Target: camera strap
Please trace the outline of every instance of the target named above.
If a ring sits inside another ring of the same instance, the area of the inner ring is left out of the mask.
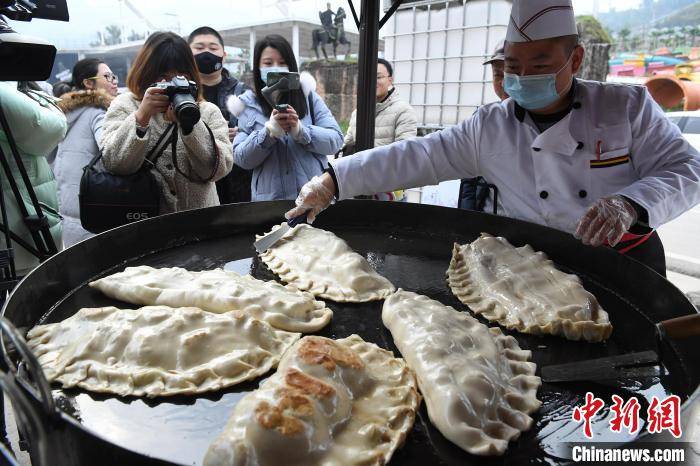
[[[145,165],[149,169],[154,167],[157,159],[161,156],[163,151],[167,145],[167,141],[163,142],[168,133],[172,131],[175,126],[175,122],[168,126],[164,132],[159,138],[155,146],[151,150],[145,158],[141,168],[142,170]],[[100,147],[98,152],[85,168],[93,169],[96,164],[103,156],[102,148]],[[157,149],[158,151],[157,155],[153,158],[151,158]]]
[[[176,140],[177,136],[176,123],[171,123],[159,138],[155,145],[151,150],[144,160],[144,165],[149,165],[149,169],[155,167],[155,163],[162,154],[167,146],[169,141]],[[175,152],[173,148],[173,158],[175,158]],[[166,138],[170,133],[170,136],[167,140]],[[152,156],[156,153],[155,157]]]
[[[172,146],[173,159],[176,171],[189,181],[204,184],[212,181],[219,167],[221,158],[220,156],[220,152],[213,133],[209,125],[202,121],[210,136],[215,155],[215,160],[214,167],[211,174],[208,178],[204,179],[199,178],[195,179],[191,176],[183,172],[178,165],[176,153],[177,139],[177,131],[175,131],[171,142]]]

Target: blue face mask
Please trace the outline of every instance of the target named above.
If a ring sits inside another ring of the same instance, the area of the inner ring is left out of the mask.
[[[260,67],[260,72],[262,81],[267,85],[267,81],[268,73],[273,72],[287,72],[289,71],[288,67],[284,66],[272,66],[268,67]]]
[[[573,53],[560,70],[554,73],[522,76],[506,72],[504,74],[504,89],[508,95],[512,98],[522,107],[529,110],[534,110],[547,107],[555,102],[560,96],[556,89],[556,79],[559,73],[568,65],[569,61]]]

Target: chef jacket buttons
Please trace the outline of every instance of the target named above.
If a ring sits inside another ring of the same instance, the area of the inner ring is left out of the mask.
[[[580,109],[581,107],[581,103],[579,102],[574,102],[572,105],[573,108],[576,109]]]
[[[584,145],[584,143],[580,141],[579,141],[577,145],[576,149],[580,150],[583,149]]]
[[[534,150],[532,151],[539,152],[541,149],[537,147],[533,147],[532,149]]]
[[[547,199],[548,195],[548,192],[543,190],[543,191],[539,192],[541,193],[539,194],[542,199]]]
[[[581,198],[585,198],[587,196],[587,192],[584,190],[580,190],[578,193],[579,197]]]

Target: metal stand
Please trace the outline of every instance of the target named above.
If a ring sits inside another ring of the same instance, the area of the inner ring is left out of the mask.
[[[374,147],[375,119],[378,42],[378,33],[380,29],[394,13],[403,0],[395,0],[383,18],[379,21],[379,12],[380,0],[362,0],[359,20],[352,0],[348,0],[351,11],[357,25],[360,37],[359,42],[358,72],[357,127],[355,150],[357,152]]]
[[[0,190],[0,209],[2,213],[2,223],[0,227],[4,235],[6,249],[0,249],[0,292],[9,291],[14,287],[18,280],[14,260],[14,250],[10,241],[14,241],[42,261],[59,252],[51,234],[47,218],[43,212],[22,160],[0,100],[0,125],[5,135],[15,164],[23,182],[25,190],[29,197],[35,214],[31,215],[25,204],[20,189],[12,171],[11,165],[1,145],[0,148],[0,163],[14,196],[16,203],[25,225],[31,234],[34,247],[11,231],[7,213],[7,205],[1,188]]]

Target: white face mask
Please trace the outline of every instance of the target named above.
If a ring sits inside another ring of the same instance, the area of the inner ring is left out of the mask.
[[[289,70],[287,66],[271,66],[267,67],[260,67],[260,72],[262,81],[267,85],[267,81],[268,73],[273,72],[289,72]]]

